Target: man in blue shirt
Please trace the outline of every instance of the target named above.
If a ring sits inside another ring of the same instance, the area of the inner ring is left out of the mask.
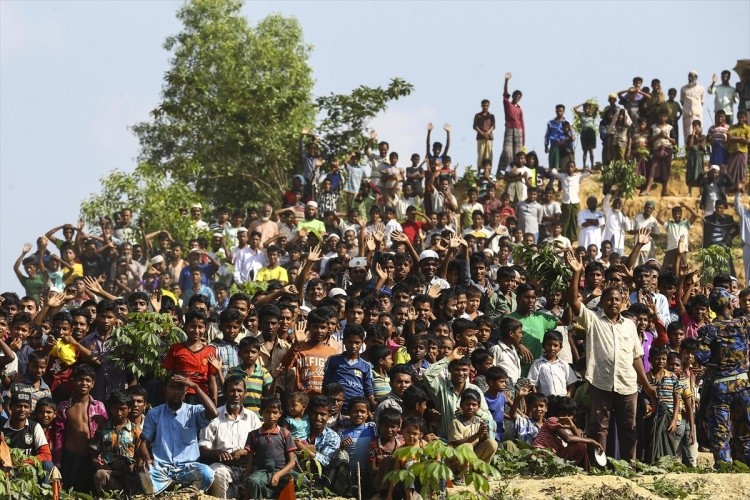
[[[549,169],[559,169],[561,152],[564,148],[564,144],[566,137],[564,130],[564,125],[568,121],[564,119],[565,105],[559,104],[555,106],[556,117],[548,122],[544,141],[545,147],[545,152],[549,154]]]
[[[195,382],[180,375],[172,375],[167,381],[165,389],[165,403],[151,410],[146,416],[139,446],[137,462],[139,470],[147,472],[148,476],[142,474],[142,484],[146,493],[156,495],[167,489],[173,482],[192,485],[204,491],[210,487],[214,478],[214,472],[209,466],[198,462],[199,457],[198,432],[209,424],[218,414],[211,398],[206,395]],[[192,405],[183,403],[188,386],[193,388],[203,405]],[[150,478],[150,485],[144,478]]]

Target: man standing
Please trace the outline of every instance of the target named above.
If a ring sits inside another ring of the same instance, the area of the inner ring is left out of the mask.
[[[559,169],[561,158],[563,152],[566,135],[564,127],[567,122],[564,117],[565,107],[562,103],[555,106],[556,117],[548,122],[544,141],[545,147],[545,151],[549,156],[549,169]]]
[[[245,382],[242,376],[236,375],[231,375],[224,381],[223,392],[226,399],[226,404],[218,409],[218,416],[209,423],[207,427],[201,430],[199,444],[201,458],[210,465],[214,473],[214,481],[208,493],[219,498],[238,498],[238,489],[247,461],[247,451],[245,447],[247,436],[251,431],[260,428],[261,424],[259,417],[253,412],[243,407],[245,395]]]
[[[647,396],[654,399],[655,391],[647,379],[643,363],[644,351],[634,322],[621,316],[620,312],[624,298],[619,289],[612,287],[605,288],[602,292],[600,303],[601,312],[596,313],[583,306],[578,289],[580,276],[584,266],[571,250],[566,255],[566,260],[573,273],[568,289],[568,301],[574,315],[578,317],[578,323],[586,330],[586,379],[590,384],[589,432],[590,436],[606,448],[610,417],[614,411],[621,459],[632,460],[636,458],[637,435],[636,428],[636,413],[639,384]]]
[[[509,72],[505,74],[503,99],[505,118],[505,128],[503,145],[503,149],[499,163],[498,176],[502,173],[519,151],[522,151],[525,143],[525,130],[523,112],[521,108],[518,104],[522,97],[522,92],[516,89],[511,96],[508,91],[508,83],[512,76]]]
[[[716,74],[712,74],[712,82],[708,89],[708,94],[715,95],[715,111],[724,111],[726,118],[727,125],[733,125],[733,105],[739,101],[736,89],[729,84],[730,74],[730,70],[725,70],[721,72],[721,84],[716,86],[717,78]]]
[[[481,101],[481,107],[482,111],[474,115],[473,128],[477,134],[476,138],[477,142],[477,168],[481,167],[485,159],[489,159],[492,163],[493,151],[493,134],[495,127],[495,118],[493,114],[489,113],[490,101],[486,99]]]
[[[256,274],[261,268],[267,264],[265,255],[259,247],[261,237],[259,232],[253,232],[248,238],[248,230],[240,227],[237,231],[237,235],[239,243],[237,248],[233,250],[232,262],[235,268],[233,278],[235,283],[239,284],[254,280]]]
[[[704,97],[705,92],[703,87],[697,84],[698,73],[694,70],[689,72],[688,77],[688,84],[681,88],[680,99],[683,109],[683,135],[685,138],[689,137],[692,131],[692,121],[697,120],[702,121]]]
[[[732,463],[730,440],[733,438],[739,442],[740,459],[750,464],[750,412],[750,383],[747,378],[750,366],[747,350],[750,343],[750,317],[746,316],[733,319],[733,312],[738,306],[734,297],[725,289],[720,287],[713,289],[709,297],[709,304],[716,316],[715,321],[698,329],[699,349],[694,356],[701,365],[715,365],[711,379],[704,381],[704,387],[710,386],[709,394],[703,393],[702,403],[707,403],[708,435],[716,466],[722,463]],[[730,416],[737,416],[730,425]]]
[[[655,203],[650,200],[645,203],[642,213],[637,214],[634,220],[633,227],[629,234],[637,235],[640,230],[645,229],[650,230],[652,235],[655,236],[660,234],[660,221],[652,215],[655,209]],[[637,265],[643,264],[650,258],[654,257],[654,250],[651,241],[641,247],[640,252],[638,256]]]
[[[257,231],[261,234],[260,241],[260,246],[264,248],[266,242],[277,236],[279,233],[279,227],[277,223],[271,219],[273,212],[273,207],[266,202],[261,209],[260,217],[251,223],[248,229],[250,233]]]
[[[165,490],[174,482],[195,486],[202,491],[208,490],[214,479],[214,472],[209,466],[198,462],[199,456],[198,431],[206,427],[218,414],[211,398],[193,381],[180,375],[173,375],[166,381],[165,392],[165,403],[149,411],[146,415],[137,456],[137,462],[139,470],[146,472],[151,484],[151,488],[144,487],[147,494],[157,495]],[[185,404],[184,400],[187,387],[192,387],[200,401],[200,405]]]
[[[600,250],[602,241],[602,229],[605,224],[605,218],[603,213],[597,210],[598,201],[596,196],[589,196],[586,202],[587,208],[578,213],[579,237],[578,242],[580,246],[587,248],[591,245],[596,245],[598,251]]]

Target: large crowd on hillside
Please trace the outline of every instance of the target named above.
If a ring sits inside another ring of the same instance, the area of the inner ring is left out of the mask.
[[[472,121],[477,143],[476,171],[464,197],[455,198],[456,168],[449,154],[452,126],[444,125],[445,143],[433,142],[438,131],[428,124],[424,157],[412,153],[407,168],[373,130],[364,151],[332,151],[310,130],[300,131],[298,171],[276,205],[219,207],[208,217],[199,203],[185,209],[196,237],[177,242],[166,229],[147,233],[129,208],[101,216],[100,227],[87,231],[83,223],[59,225],[24,247],[13,268],[26,293],[0,295],[0,362],[4,405],[0,425],[5,444],[60,470],[64,487],[100,495],[112,490],[159,494],[178,482],[223,498],[276,498],[287,492],[307,461],[318,461],[323,471],[311,479],[342,495],[418,499],[420,484],[384,482],[385,473],[409,467],[412,461],[393,457],[394,450],[441,440],[451,446],[471,445],[479,460],[490,462],[499,448],[514,450],[522,443],[549,450],[588,471],[601,455],[652,463],[667,455],[695,467],[700,446],[711,452],[717,465],[738,460],[750,465],[750,291],[736,278],[738,266],[750,277],[750,210],[743,199],[748,169],[750,72],[747,68],[735,86],[726,70],[705,89],[692,70],[684,87],[664,91],[656,78],[647,89],[639,77],[626,90],[610,94],[602,111],[593,100],[574,107],[572,124],[559,104],[544,133],[544,152],[526,151],[527,134],[543,134],[525,126],[521,91],[508,89],[513,75],[504,75],[502,132],[486,99]],[[111,339],[132,313],[167,312],[185,335],[163,358],[166,380],[139,380],[113,360]],[[632,161],[644,178],[642,212],[625,214],[618,185],[604,186],[604,197],[581,200],[581,179],[617,160]],[[550,249],[573,272],[565,290],[548,289],[513,258],[516,246]],[[686,148],[686,185],[700,192],[700,204],[679,200],[660,213],[650,196],[655,182],[666,196],[672,159],[680,146]],[[702,246],[734,246],[741,240],[743,264],[732,262],[708,284],[691,265],[691,254]],[[700,220],[703,225],[703,242],[689,241],[689,227]],[[704,123],[704,104],[714,101],[715,122]],[[455,484],[461,484],[465,470],[448,460]],[[601,142],[601,162],[593,162],[598,137]],[[733,200],[737,216],[727,213]]]

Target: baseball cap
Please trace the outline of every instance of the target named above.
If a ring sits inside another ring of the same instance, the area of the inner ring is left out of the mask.
[[[342,296],[347,296],[346,292],[343,289],[339,288],[333,288],[329,291],[328,296],[330,298],[334,298]]]
[[[431,250],[424,250],[419,256],[419,261],[421,262],[422,260],[429,259],[434,259],[439,260],[439,256],[435,251]]]
[[[195,203],[191,205],[191,209],[201,209],[203,208],[201,203]]]
[[[31,405],[32,401],[31,394],[27,392],[21,391],[17,391],[12,394],[10,401],[11,405],[15,404],[24,403]]]
[[[308,207],[318,208],[318,206],[317,202],[313,201],[308,201],[306,205]]]

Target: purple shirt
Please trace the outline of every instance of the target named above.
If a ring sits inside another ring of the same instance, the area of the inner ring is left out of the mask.
[[[52,426],[53,440],[54,445],[53,452],[53,460],[55,464],[59,466],[63,457],[64,447],[65,428],[67,420],[67,411],[72,407],[72,398],[62,402],[58,405],[56,418],[53,422]],[[106,423],[108,417],[104,403],[89,396],[88,414],[89,428],[89,439],[93,439],[96,432],[100,425]]]

